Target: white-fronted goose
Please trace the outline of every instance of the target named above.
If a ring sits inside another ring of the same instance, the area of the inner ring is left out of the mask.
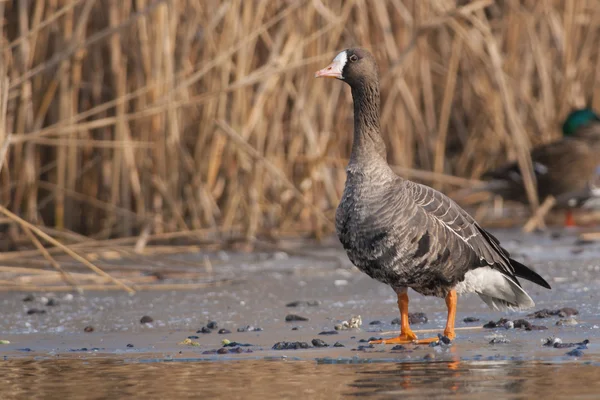
[[[458,292],[476,292],[491,309],[524,309],[534,306],[534,302],[522,288],[517,277],[523,278],[547,288],[551,287],[542,277],[527,267],[512,259],[496,238],[481,228],[471,216],[445,195],[431,188],[399,177],[391,169],[386,160],[385,146],[380,134],[379,107],[380,100],[378,70],[374,57],[365,49],[355,48],[341,51],[329,66],[317,72],[314,76],[338,78],[350,85],[354,104],[354,136],[344,192],[336,213],[336,232],[352,263],[369,276],[391,286],[397,294],[402,327],[398,337],[374,342],[391,344],[412,342],[427,343],[438,338],[418,340],[408,323],[408,287],[422,294],[445,298],[449,314],[444,334],[451,339],[455,338],[454,324]]]

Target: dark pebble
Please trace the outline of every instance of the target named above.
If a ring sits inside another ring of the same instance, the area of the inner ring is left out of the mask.
[[[231,342],[228,344],[224,344],[223,347],[248,347],[253,345],[251,344],[245,343]]]
[[[483,328],[489,329],[496,328],[497,326],[496,322],[494,321],[489,321],[489,322],[483,325]]]
[[[230,351],[228,352],[233,353],[242,353],[245,351],[240,347],[236,347],[228,350]]]
[[[357,342],[362,343],[366,343],[370,340],[366,339],[361,339]]]
[[[316,338],[318,339],[313,339],[311,342],[314,347],[328,347],[329,345],[321,339],[320,339]]]
[[[277,350],[287,350],[306,349],[311,347],[305,342],[277,342],[272,348],[272,349]]]
[[[339,342],[335,342],[333,346],[334,347],[345,347],[344,345]]]
[[[579,314],[579,311],[576,309],[568,307],[566,307],[559,310],[558,315],[559,317],[563,318],[568,316],[577,315]]]
[[[316,300],[313,300],[309,301],[294,301],[287,304],[286,303],[286,307],[293,307],[308,306],[313,307],[318,306],[321,304],[320,301]]]
[[[583,351],[582,351],[578,349],[574,349],[566,353],[567,356],[580,357],[581,357],[584,355]]]
[[[211,350],[207,350],[202,352],[202,354],[216,354],[217,352],[217,350],[213,349]]]
[[[212,332],[211,329],[210,329],[206,327],[202,327],[201,329],[196,332],[197,333],[208,334]]]
[[[46,310],[42,310],[34,308],[30,309],[27,312],[28,315],[39,314],[45,314],[46,312]]]
[[[223,328],[219,330],[218,333],[219,334],[230,334],[231,332],[230,330]]]
[[[229,350],[226,348],[221,348],[217,350],[217,354],[225,354],[229,353]]]
[[[395,318],[391,321],[392,326],[393,325],[400,325],[400,321],[401,322],[399,317]]]
[[[503,344],[510,343],[510,340],[506,338],[501,337],[497,337],[490,340],[489,344]]]
[[[589,344],[589,340],[587,339],[582,342],[576,343],[554,343],[553,347],[556,348],[564,348],[577,347],[577,349],[582,350],[587,349],[587,344]]]
[[[553,232],[550,234],[550,238],[554,239],[558,239],[562,237],[562,234],[559,232]]]
[[[374,347],[373,343],[368,345],[359,345],[358,348],[354,349],[351,350],[353,351],[365,351],[367,349],[373,349]]]
[[[218,329],[218,325],[217,322],[213,321],[209,321],[207,325],[205,326],[209,329],[213,330]]]
[[[46,306],[57,306],[59,305],[58,301],[54,300],[56,299],[51,298],[46,302]]]
[[[463,322],[468,323],[472,323],[481,321],[480,320],[480,319],[475,317],[467,317],[463,319]]]
[[[528,321],[524,319],[513,320],[514,328],[518,329],[520,328],[521,329],[532,330],[532,324]]]
[[[259,331],[263,331],[263,329],[259,327],[255,327],[251,326],[247,325],[249,326],[237,328],[237,332],[250,332]]]
[[[444,335],[438,334],[438,339],[441,344],[448,345],[451,343],[451,339],[448,337]]]
[[[140,323],[143,324],[151,323],[153,322],[153,318],[149,316],[146,315],[141,318]]]
[[[31,294],[28,295],[21,300],[24,302],[31,302],[35,299],[33,295]]]
[[[381,325],[382,323],[382,322],[378,320],[373,320],[375,321],[372,321],[368,324],[371,325]]]
[[[320,335],[335,335],[339,334],[338,331],[333,330],[331,331],[323,331],[317,334]]]
[[[414,313],[410,313],[408,314],[409,318],[409,322],[411,325],[418,324],[424,324],[428,322],[428,319],[425,313],[421,312],[418,312]]]
[[[16,350],[18,350],[19,351],[26,352],[30,352],[33,350],[30,348],[20,348]]]
[[[195,335],[190,335],[192,336],[188,336],[188,339],[199,339],[199,337]]]
[[[406,347],[402,345],[398,344],[400,345],[396,345],[390,349],[393,351],[401,351],[406,350]]]
[[[130,343],[125,346],[128,348],[133,348],[134,346],[134,345]]]
[[[288,314],[287,316],[286,314],[285,320],[286,322],[301,321],[308,321],[309,319],[305,317],[294,314]]]
[[[91,326],[87,326],[84,328],[84,332],[89,333],[93,332],[94,330],[95,329]]]
[[[431,360],[435,359],[435,354],[433,353],[430,353],[426,354],[423,358],[426,360]]]
[[[299,331],[299,327],[297,326],[293,327],[291,330],[297,331],[298,329]]]

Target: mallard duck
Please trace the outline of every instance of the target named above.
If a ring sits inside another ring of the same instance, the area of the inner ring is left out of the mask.
[[[354,135],[344,191],[335,216],[336,233],[350,260],[357,268],[371,277],[392,287],[397,296],[401,322],[399,337],[371,342],[392,344],[411,343],[428,343],[439,339],[433,338],[419,340],[410,327],[408,317],[408,287],[423,295],[445,298],[448,313],[444,335],[451,339],[456,338],[454,326],[458,294],[474,292],[492,309],[526,309],[534,306],[534,302],[521,286],[518,278],[526,279],[546,288],[551,287],[540,275],[511,257],[494,236],[485,230],[465,211],[448,197],[430,187],[412,182],[395,174],[387,163],[385,145],[380,134],[380,90],[377,65],[373,56],[365,49],[354,48],[341,51],[329,66],[316,72],[315,76],[336,78],[350,85],[354,107]]]
[[[594,210],[592,211],[600,210],[600,164],[598,164],[594,174],[583,189],[577,191],[565,193],[556,198],[556,206],[563,208],[579,208],[585,210]]]
[[[595,173],[600,156],[600,117],[589,108],[573,110],[567,117],[562,127],[563,137],[559,140],[536,147],[530,152],[537,185],[538,197],[542,202],[549,194],[557,198],[567,193],[575,193],[584,190]],[[516,162],[512,162],[483,174],[482,179],[491,181],[481,188],[497,194],[506,199],[528,204],[528,200],[524,187],[520,169]],[[568,210],[566,225],[573,225],[572,215]]]

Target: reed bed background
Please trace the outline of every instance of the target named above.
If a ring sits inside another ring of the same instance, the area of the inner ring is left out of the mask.
[[[344,169],[352,141],[352,112],[350,91],[343,84],[313,79],[314,71],[326,65],[338,51],[355,44],[371,49],[379,62],[382,86],[382,127],[390,161],[401,175],[428,183],[444,191],[473,184],[484,170],[508,159],[517,159],[523,168],[528,168],[528,147],[558,137],[561,120],[573,106],[590,105],[600,110],[600,8],[595,0],[502,1],[398,0],[377,1],[355,0],[196,0],[53,0],[0,1],[2,32],[0,39],[0,79],[6,77],[6,112],[0,114],[0,142],[8,150],[0,175],[0,203],[16,217],[0,220],[5,250],[32,240],[15,218],[21,218],[65,243],[94,246],[109,238],[123,238],[121,244],[142,246],[156,239],[226,240],[301,235],[320,237],[333,232],[333,216],[346,178]],[[531,190],[531,204],[539,202]]]

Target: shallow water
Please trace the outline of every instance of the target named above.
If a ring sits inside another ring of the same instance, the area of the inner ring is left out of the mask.
[[[449,347],[408,346],[399,352],[385,345],[360,350],[363,339],[394,336],[399,326],[390,323],[398,314],[392,289],[353,269],[337,243],[308,249],[299,247],[304,253],[213,254],[216,277],[236,278],[235,285],[191,291],[140,292],[132,296],[119,292],[90,292],[67,299],[60,293],[37,293],[33,302],[23,302],[24,293],[0,293],[0,338],[11,342],[0,346],[0,398],[117,398],[133,396],[147,398],[203,398],[205,394],[218,398],[344,398],[357,396],[381,398],[404,397],[440,397],[480,398],[484,393],[502,398],[530,398],[534,396],[593,398],[600,389],[600,243],[577,244],[576,237],[568,232],[557,238],[549,234],[524,236],[514,231],[495,231],[510,252],[547,278],[554,289],[546,290],[524,281],[523,285],[537,303],[535,309],[573,307],[579,311],[574,325],[557,326],[559,317],[538,319],[526,316],[531,312],[496,312],[489,309],[474,295],[459,298],[456,341]],[[436,334],[444,328],[446,314],[443,300],[410,293],[410,312],[425,312],[430,320],[413,328],[423,337]],[[503,317],[513,320],[522,318],[548,329],[529,332],[521,329],[481,329],[485,322]],[[316,338],[324,340],[330,347],[301,350],[272,350],[278,341],[300,341],[309,343]],[[560,337],[564,343],[591,341],[580,353],[567,355],[574,348],[554,348],[541,345],[547,337]],[[335,335],[318,335],[354,315],[362,315],[362,328],[342,331]],[[243,353],[216,354],[224,339],[252,345],[242,348]],[[184,268],[205,255],[180,255],[161,262]],[[232,333],[196,333],[211,320]],[[294,300],[317,300],[318,306],[285,307]],[[308,317],[309,321],[285,322],[287,313]],[[250,325],[264,329],[259,332],[237,332],[237,328]],[[58,306],[46,306],[43,296],[58,300]],[[30,308],[44,309],[46,314],[27,315]],[[143,314],[155,319],[151,324],[140,324]],[[190,335],[197,346],[179,344]],[[480,318],[478,323],[463,323],[466,316]],[[506,339],[507,343],[489,343],[495,337]],[[94,326],[93,333],[84,333],[85,326]],[[345,347],[332,347],[336,341]],[[377,319],[381,324],[368,324]]]
[[[393,398],[443,398],[480,399],[483,394],[499,398],[597,398],[600,388],[598,364],[489,361],[464,361],[409,363],[351,363],[333,364],[326,362],[249,360],[245,361],[215,362],[188,360],[178,362],[154,360],[143,362],[115,359],[22,361],[0,362],[0,371],[3,399],[27,398],[34,399],[67,398],[71,399],[166,398],[288,399],[293,398],[328,399],[363,397],[382,399]]]

